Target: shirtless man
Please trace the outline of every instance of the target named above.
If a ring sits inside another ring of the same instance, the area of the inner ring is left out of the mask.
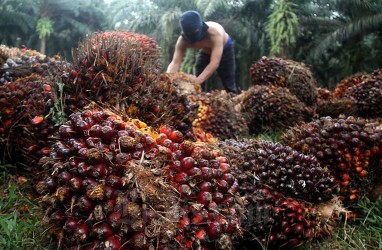
[[[225,91],[237,93],[237,89],[235,81],[235,56],[231,37],[227,34],[222,26],[215,22],[204,22],[198,12],[194,11],[185,11],[180,17],[179,21],[182,32],[177,40],[174,53],[173,58],[167,69],[166,73],[174,73],[178,71],[181,65],[184,54],[188,48],[193,48],[200,49],[198,55],[195,66],[196,72],[196,82],[203,84],[201,89],[205,90],[205,81],[209,79],[216,70],[222,81]]]

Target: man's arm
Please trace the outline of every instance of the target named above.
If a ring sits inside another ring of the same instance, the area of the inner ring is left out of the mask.
[[[183,57],[185,53],[186,49],[186,45],[182,37],[179,37],[176,43],[175,48],[174,54],[171,62],[168,66],[166,72],[167,73],[173,73],[178,72],[179,69],[181,65]]]
[[[211,50],[211,54],[210,61],[206,68],[203,71],[196,79],[197,82],[202,83],[209,79],[217,69],[219,66],[223,52],[223,36],[217,35],[216,35],[211,37],[211,38],[213,45]]]

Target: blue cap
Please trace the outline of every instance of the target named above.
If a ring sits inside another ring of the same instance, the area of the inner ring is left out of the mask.
[[[179,21],[182,32],[182,36],[186,39],[186,41],[190,43],[194,43],[200,40],[205,36],[207,32],[208,26],[202,19],[200,15],[197,11],[185,11],[180,17]]]

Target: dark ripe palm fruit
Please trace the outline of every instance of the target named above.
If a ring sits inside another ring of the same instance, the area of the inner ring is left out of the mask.
[[[274,131],[275,132],[281,131],[294,125],[309,121],[313,118],[313,110],[300,101],[287,89],[283,87],[269,86],[262,86],[256,85],[249,88],[248,90],[241,93],[241,101],[238,107],[239,110],[243,115],[247,122],[251,133],[260,133],[265,131],[270,132]]]
[[[12,82],[19,78],[28,77],[26,76],[35,75],[44,76],[55,75],[62,70],[70,67],[69,63],[60,60],[60,57],[57,55],[53,57],[49,57],[38,52],[34,50],[23,48],[8,47],[4,45],[0,45],[0,85],[6,84],[8,82]]]
[[[381,149],[382,135],[380,127],[380,120],[340,116],[339,118],[323,117],[306,124],[294,127],[284,133],[281,138],[281,142],[304,154],[310,154],[316,156],[322,167],[327,167],[336,178],[340,185],[340,194],[345,197],[346,203],[358,200],[370,192],[377,183],[382,170],[381,165]]]
[[[223,91],[214,91],[207,93],[202,93],[198,95],[191,96],[191,100],[199,106],[198,110],[197,117],[193,122],[193,126],[194,130],[198,131],[200,130],[211,134],[220,139],[226,139],[240,137],[248,135],[249,132],[247,123],[241,113],[235,110],[236,103],[233,100],[234,94]]]
[[[262,155],[262,160],[258,161],[256,156],[250,162],[252,171],[256,179],[261,184],[286,195],[297,199],[301,199],[314,203],[327,201],[332,198],[338,183],[328,169],[322,166],[314,155],[302,154],[288,146],[285,146],[279,143],[263,142],[259,148],[255,151],[255,155]]]
[[[252,192],[259,187],[265,186],[286,196],[307,201],[314,203],[326,201],[332,198],[335,193],[336,187],[338,183],[326,167],[322,167],[316,157],[312,155],[300,153],[288,146],[263,140],[255,140],[242,140],[238,141],[232,140],[228,140],[219,143],[219,147],[232,163],[232,171],[238,182],[238,188],[240,193]],[[232,181],[231,179],[228,175],[226,179]]]
[[[175,129],[167,128],[160,131],[169,135],[167,147],[161,145],[159,133],[137,119],[122,118],[111,111],[90,108],[72,113],[64,128],[69,131],[68,126],[73,128],[77,133],[67,133],[52,146],[50,156],[40,160],[39,171],[46,174],[35,188],[45,199],[44,203],[52,234],[66,247],[92,246],[96,249],[112,249],[119,246],[124,246],[129,249],[138,249],[161,248],[175,249],[191,247],[208,247],[212,245],[221,246],[212,249],[229,249],[229,243],[241,236],[239,213],[241,208],[234,198],[237,193],[237,181],[231,171],[227,159],[218,155],[214,147],[208,144],[184,140],[182,134]],[[89,133],[97,124],[103,127],[108,126],[108,138],[98,138],[105,136],[101,133]],[[70,149],[67,154],[61,154],[58,159],[55,153],[62,150],[63,144]],[[206,232],[205,237],[198,239],[201,231]],[[68,143],[74,139],[69,136],[75,136],[76,144]],[[75,128],[80,123],[82,129]],[[83,145],[78,149],[73,145]],[[148,143],[152,138],[155,142]],[[88,143],[90,137],[93,143]]]
[[[294,61],[275,57],[273,58],[264,57],[251,65],[250,70],[250,74],[252,85],[272,85],[286,88],[302,102],[306,105],[310,107],[315,103],[318,94],[317,92],[316,81],[307,65]]]
[[[269,249],[290,249],[311,240],[324,238],[332,234],[334,228],[339,220],[341,215],[346,212],[337,197],[324,203],[313,204],[299,199],[288,198],[277,192],[264,187],[258,189],[253,192],[245,194],[246,206],[246,219],[241,222],[246,233],[244,239],[240,244],[248,249],[256,249],[261,246],[252,238],[256,237],[264,245]]]
[[[375,74],[372,76],[362,81],[361,83],[347,89],[345,96],[353,100],[357,108],[357,115],[361,117],[370,118],[378,118],[382,116],[382,95],[381,91],[382,85],[382,75]]]

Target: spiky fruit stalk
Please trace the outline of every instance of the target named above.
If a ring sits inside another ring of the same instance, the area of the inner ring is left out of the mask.
[[[124,119],[107,110],[86,109],[72,114],[68,122],[60,127],[60,139],[53,145],[51,155],[40,160],[41,172],[46,174],[37,185],[37,191],[42,195],[46,205],[47,215],[53,233],[67,247],[74,246],[83,247],[90,245],[95,248],[112,244],[117,246],[122,245],[129,249],[156,248],[192,248],[203,247],[207,249],[216,249],[218,245],[223,249],[230,249],[230,242],[241,233],[239,223],[231,224],[231,220],[238,221],[237,203],[234,198],[237,188],[236,179],[226,177],[231,171],[224,158],[218,156],[207,144],[185,141],[181,132],[167,128],[162,128],[159,134],[138,119]],[[202,188],[200,182],[210,182],[209,188]],[[56,214],[65,215],[57,219]]]
[[[341,190],[341,194],[346,198],[345,202],[355,201],[358,197],[362,197],[372,189],[379,177],[382,169],[381,159],[381,155],[382,132],[379,120],[368,120],[361,118],[350,117],[334,118],[324,117],[306,124],[292,128],[282,136],[281,142],[305,154],[313,154],[323,166],[327,166],[340,182]]]

